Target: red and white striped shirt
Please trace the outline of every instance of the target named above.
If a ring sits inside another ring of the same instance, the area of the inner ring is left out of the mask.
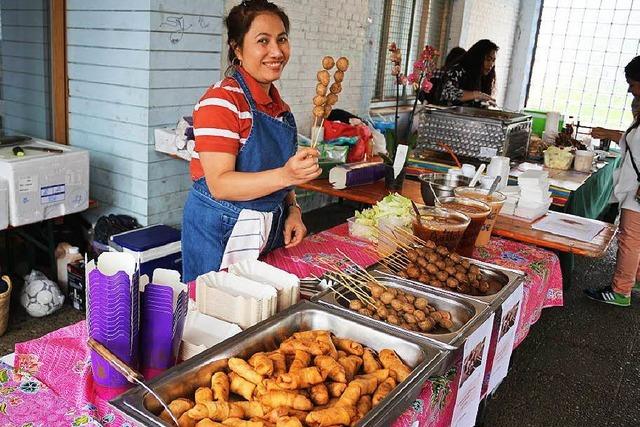
[[[250,133],[253,119],[249,104],[242,90],[236,80],[228,77],[210,87],[195,106],[193,114],[193,121],[196,152],[223,152],[237,155],[242,144],[244,144]],[[248,74],[244,69],[239,69],[254,99],[257,109],[273,117],[278,117],[290,108],[282,100],[277,89],[272,84],[268,95],[255,79]],[[205,175],[199,158],[195,156],[191,159],[190,170],[192,179],[197,180]]]

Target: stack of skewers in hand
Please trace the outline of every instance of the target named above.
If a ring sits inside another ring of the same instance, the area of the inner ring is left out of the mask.
[[[336,61],[330,56],[325,56],[322,61],[322,70],[318,71],[317,76],[316,94],[313,99],[313,112],[314,118],[313,129],[322,128],[324,121],[329,115],[333,107],[338,102],[338,95],[342,90],[342,83],[344,79],[344,75],[349,66],[349,60],[345,57],[341,57]],[[312,147],[316,146],[318,142],[319,132],[316,133],[312,140]],[[331,84],[331,75],[329,71],[333,69],[335,65],[336,69],[333,76],[334,82]]]
[[[399,277],[411,279],[434,287],[446,289],[469,295],[479,296],[492,294],[500,290],[502,286],[497,280],[485,277],[479,267],[457,253],[449,251],[446,247],[437,245],[431,241],[424,241],[401,228],[396,227],[392,233],[381,232],[379,238],[393,244],[396,248],[395,252],[382,253],[381,263]]]
[[[348,304],[349,309],[365,316],[415,332],[437,333],[447,332],[455,327],[450,312],[439,310],[431,304],[427,298],[386,285],[378,280],[365,270],[347,257],[344,253],[340,252],[351,264],[347,270],[352,274],[346,275],[344,269],[325,263],[328,270],[324,275],[329,279],[340,283],[342,287],[334,286],[332,290],[338,299]]]

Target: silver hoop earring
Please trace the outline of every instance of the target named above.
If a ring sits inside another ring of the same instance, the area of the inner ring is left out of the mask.
[[[237,68],[242,66],[242,62],[238,57],[234,57],[234,59],[232,61],[232,65]]]

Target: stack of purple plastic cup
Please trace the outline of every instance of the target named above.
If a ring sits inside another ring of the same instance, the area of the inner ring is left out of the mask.
[[[145,286],[141,298],[141,316],[142,320],[141,339],[141,371],[146,379],[152,378],[176,363],[183,332],[188,306],[188,295],[186,285],[177,286],[175,290],[173,286],[154,283],[150,283]]]
[[[126,364],[134,369],[138,369],[138,351],[140,320],[139,297],[139,271],[134,256],[124,253],[102,253],[96,263],[92,261],[87,266],[87,322],[90,336],[107,348]],[[123,392],[131,386],[125,377],[116,370],[105,360],[92,349],[91,354],[92,369],[96,393],[105,399],[109,399]]]

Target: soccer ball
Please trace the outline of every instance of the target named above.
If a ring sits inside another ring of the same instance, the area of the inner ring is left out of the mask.
[[[28,314],[34,317],[42,317],[50,314],[54,312],[62,306],[64,301],[64,297],[56,283],[47,279],[38,279],[26,282],[21,295],[21,304],[26,310]]]

